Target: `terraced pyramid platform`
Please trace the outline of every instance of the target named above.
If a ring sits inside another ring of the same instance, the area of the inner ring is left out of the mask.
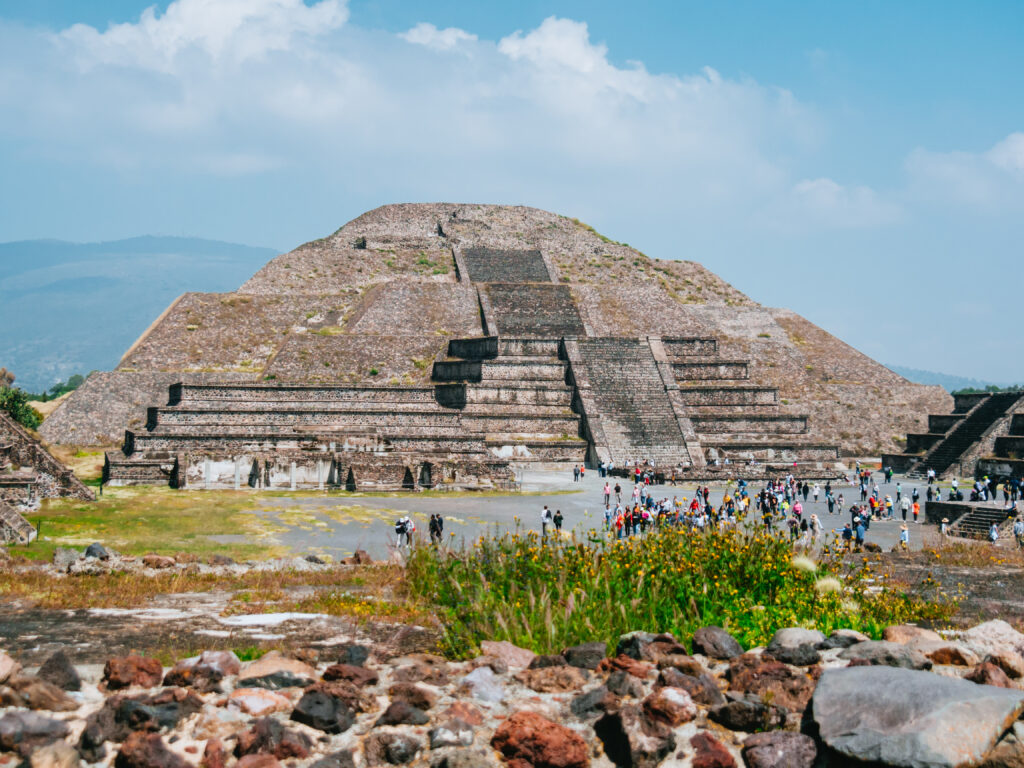
[[[332,235],[274,259],[233,294],[187,294],[175,302],[129,350],[115,371],[93,375],[42,427],[50,441],[91,445],[124,436],[120,449],[107,452],[106,481],[113,483],[170,483],[179,487],[327,488],[502,487],[512,484],[517,467],[648,460],[680,476],[796,473],[820,478],[834,474],[841,454],[883,448],[900,429],[918,426],[912,415],[923,405],[946,405],[944,392],[911,384],[790,312],[762,308],[693,261],[656,261],[571,219],[531,208],[439,204],[386,206],[358,217]]]
[[[896,470],[923,477],[930,469],[940,478],[947,476],[989,476],[1000,480],[1024,477],[1024,391],[1005,392],[958,394],[954,396],[954,407],[951,413],[929,415],[927,432],[908,433],[903,453],[883,455],[883,462]]]

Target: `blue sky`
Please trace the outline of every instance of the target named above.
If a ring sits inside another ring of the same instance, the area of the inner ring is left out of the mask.
[[[1024,380],[1017,327],[1006,319],[1018,305],[1024,204],[1024,3],[804,3],[722,2],[406,3],[377,0],[183,0],[150,4],[123,0],[0,2],[0,240],[48,237],[85,241],[149,234],[185,234],[286,249],[329,232],[364,210],[395,201],[450,200],[531,204],[576,216],[656,257],[699,260],[762,303],[793,308],[879,360],[1000,381]]]

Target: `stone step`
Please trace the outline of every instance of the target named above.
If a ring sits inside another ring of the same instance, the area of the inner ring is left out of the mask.
[[[690,416],[690,420],[699,436],[712,436],[722,434],[802,434],[808,431],[808,417],[804,415],[765,415],[745,413],[738,414],[730,413],[728,414],[703,414]]]
[[[718,344],[716,339],[695,337],[690,338],[678,337],[663,337],[661,341],[666,353],[670,359],[678,359],[693,356],[705,356],[716,355],[718,351]]]
[[[525,284],[491,283],[485,287],[499,336],[559,338],[570,336],[584,336],[586,332],[568,285],[557,284]]]
[[[466,339],[452,339],[448,346],[448,357],[470,360],[494,359],[500,357],[545,357],[558,359],[561,343],[560,339],[497,337],[492,336]]]
[[[450,360],[435,362],[432,371],[432,381],[439,382],[465,381],[469,382],[522,381],[537,381],[564,382],[566,373],[567,363],[546,358],[533,358],[519,359],[510,357],[484,361]]]
[[[215,384],[209,385],[176,383],[169,387],[169,404],[174,405],[182,403],[231,401],[315,402],[374,402],[381,403],[404,402],[434,403],[434,390],[433,386],[417,387],[313,386],[275,384]]]
[[[302,435],[290,430],[287,434],[264,431],[254,433],[222,431],[218,434],[198,435],[191,433],[135,433],[129,430],[126,434],[124,451],[129,455],[154,451],[194,452],[216,451],[223,455],[296,451],[329,452],[332,444],[335,451],[390,452],[413,452],[432,455],[485,455],[483,436],[468,437],[433,433],[380,435],[358,430],[314,433]]]
[[[672,367],[675,378],[680,383],[688,381],[701,380],[745,380],[749,378],[748,361],[744,360],[731,360],[716,358],[695,357],[683,362],[673,362]]]
[[[684,405],[691,406],[715,406],[720,407],[772,405],[778,405],[778,398],[777,389],[769,387],[755,386],[688,386],[680,387],[679,394]]]
[[[709,439],[701,442],[710,457],[729,458],[735,461],[744,461],[752,459],[760,461],[836,462],[839,458],[838,447],[830,445],[799,443],[780,441],[742,441]]]
[[[470,383],[462,382],[438,384],[436,388],[438,403],[448,407],[461,408],[473,405],[484,408],[502,405],[509,406],[536,406],[569,407],[572,402],[572,390],[563,383],[544,382],[508,381],[506,382],[486,382]]]
[[[470,431],[504,431],[547,432],[574,429],[579,420],[578,416],[561,408],[557,414],[550,412],[497,412],[456,410],[400,412],[389,410],[321,411],[309,409],[249,410],[195,410],[150,408],[147,429],[184,427],[188,428],[274,427],[289,428],[365,426],[407,429],[422,427],[448,427]]]

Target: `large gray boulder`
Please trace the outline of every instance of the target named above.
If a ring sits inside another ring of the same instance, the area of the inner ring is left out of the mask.
[[[861,666],[826,671],[819,681],[812,700],[813,717],[818,726],[821,739],[830,749],[852,760],[902,768],[951,768],[977,765],[1024,710],[1024,691],[996,688],[925,672],[885,666]]]

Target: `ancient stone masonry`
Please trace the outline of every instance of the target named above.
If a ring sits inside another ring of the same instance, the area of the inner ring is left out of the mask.
[[[742,463],[746,475],[793,470],[806,476],[832,474],[841,450],[854,453],[891,444],[893,434],[916,425],[920,405],[944,407],[947,397],[936,388],[914,386],[791,313],[760,307],[694,262],[653,260],[566,217],[521,207],[436,204],[386,206],[359,217],[331,235],[276,258],[233,294],[189,294],[175,302],[128,352],[115,372],[95,374],[42,425],[50,441],[83,445],[111,442],[120,429],[122,448],[107,454],[105,477],[112,483],[164,482],[186,487],[498,487],[511,484],[518,466],[560,466],[583,461],[643,459],[689,474],[732,473],[728,466]]]
[[[9,545],[9,544],[24,545],[28,544],[36,538],[37,532],[30,522],[15,509],[0,502],[0,544]]]
[[[904,453],[883,455],[883,462],[897,470],[923,476],[931,468],[939,478],[947,475],[992,476],[998,479],[1024,476],[1024,392],[955,394],[953,412],[948,414],[932,414],[928,416],[928,431],[924,433],[908,433]]]
[[[94,499],[94,494],[71,471],[55,458],[28,432],[6,414],[0,411],[0,504],[30,505],[45,497],[71,497],[90,500]]]

